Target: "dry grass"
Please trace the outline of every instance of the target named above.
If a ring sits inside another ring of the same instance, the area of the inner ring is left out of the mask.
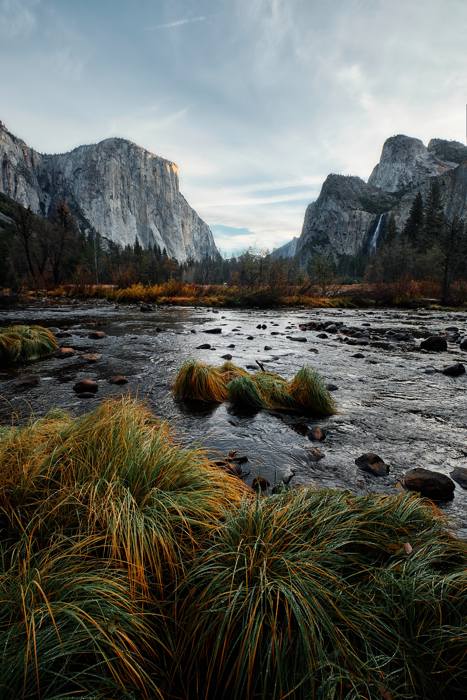
[[[466,684],[466,545],[449,534],[440,512],[415,495],[356,497],[344,492],[300,489],[269,497],[255,496],[240,480],[210,463],[201,449],[182,449],[173,439],[168,428],[143,405],[128,398],[103,402],[96,410],[77,419],[58,412],[23,427],[0,430],[0,697],[37,698],[208,700],[224,697],[235,700],[398,698],[461,698]],[[262,372],[259,390],[271,394],[271,382],[279,402],[286,381]],[[233,383],[251,380],[229,363],[217,370]]]
[[[290,382],[279,375],[271,372],[263,371],[251,374],[229,362],[217,368],[194,360],[189,360],[183,364],[177,375],[173,389],[179,399],[221,403],[227,399],[233,404],[247,409],[256,410],[262,409],[288,411],[298,411],[318,416],[332,415],[336,409],[335,404],[321,377],[313,369],[303,367]]]
[[[58,348],[58,343],[53,333],[45,327],[34,325],[30,326],[24,325],[13,325],[0,330],[0,363],[5,364],[9,364],[36,360],[49,355]]]

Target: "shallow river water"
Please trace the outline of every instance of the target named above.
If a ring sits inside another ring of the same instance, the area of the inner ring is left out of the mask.
[[[406,470],[417,466],[448,473],[456,466],[467,466],[467,374],[453,379],[437,371],[448,365],[467,360],[467,352],[459,350],[458,339],[467,336],[467,313],[458,312],[382,310],[244,310],[164,307],[145,314],[136,306],[115,306],[105,303],[33,305],[0,312],[0,324],[37,322],[70,335],[59,340],[61,345],[74,347],[76,355],[65,360],[54,357],[14,370],[0,369],[0,423],[7,424],[44,413],[53,406],[64,407],[77,414],[94,408],[102,398],[130,393],[147,401],[156,414],[170,421],[181,443],[204,445],[216,454],[235,450],[249,459],[244,466],[248,481],[261,474],[273,485],[284,480],[293,484],[314,484],[318,486],[346,488],[358,493],[373,491],[393,492],[400,487],[398,480]],[[302,417],[263,412],[242,416],[227,404],[201,409],[174,401],[170,386],[181,363],[189,357],[220,365],[224,354],[232,354],[232,361],[244,367],[256,366],[257,359],[267,368],[290,378],[304,363],[316,368],[335,389],[333,394],[338,406],[338,415],[315,421]],[[458,530],[467,535],[467,492],[457,483],[453,502],[445,507]],[[361,471],[355,464],[356,457],[369,451],[378,453],[391,467],[388,477],[377,477]],[[100,388],[94,398],[80,399],[71,388],[76,380],[86,377],[97,379]],[[428,353],[419,349],[420,339],[437,333],[447,336],[448,351]],[[327,431],[325,442],[310,442],[306,431],[317,424]],[[300,329],[300,325],[312,322],[342,324],[330,331]],[[124,374],[130,382],[124,386],[114,386],[107,381],[114,374]],[[87,363],[80,354],[92,352],[103,355],[96,363]],[[90,330],[105,330],[106,337],[97,341],[87,338]],[[30,387],[24,379],[33,375],[40,377],[39,385]],[[315,462],[313,451],[317,446],[324,456]],[[214,335],[204,331],[221,327],[222,333]],[[198,345],[209,343],[212,349],[197,349]]]

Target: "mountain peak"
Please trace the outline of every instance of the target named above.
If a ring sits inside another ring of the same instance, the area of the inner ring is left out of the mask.
[[[368,180],[368,184],[389,192],[401,192],[415,187],[429,177],[440,175],[455,166],[455,163],[444,160],[438,156],[434,149],[429,150],[420,139],[401,134],[388,138],[383,145],[380,161],[375,167]]]

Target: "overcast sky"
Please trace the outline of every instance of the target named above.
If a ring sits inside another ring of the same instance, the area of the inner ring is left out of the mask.
[[[359,175],[366,179],[379,158],[382,144],[388,136],[403,132],[424,139],[439,137],[465,141],[467,89],[467,0],[0,0],[0,117],[11,130],[41,152],[58,152],[114,135],[126,137],[180,165],[181,191],[212,229],[224,253],[251,245],[272,249],[300,233],[306,205],[318,195],[323,179],[330,172]]]

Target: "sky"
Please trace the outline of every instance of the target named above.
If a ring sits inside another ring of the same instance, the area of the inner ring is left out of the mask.
[[[465,142],[467,90],[467,0],[0,0],[0,121],[40,152],[61,152],[111,136],[125,137],[179,165],[181,192],[212,229],[220,249],[227,255],[252,247],[269,251],[300,234],[306,206],[318,196],[323,181],[330,172],[368,177],[379,158],[384,139],[401,132],[427,141],[434,136]]]

